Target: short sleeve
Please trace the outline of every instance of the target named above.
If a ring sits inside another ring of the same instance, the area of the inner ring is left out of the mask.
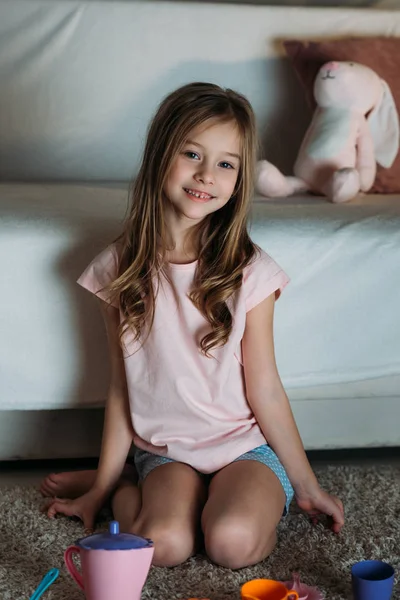
[[[109,296],[106,291],[102,291],[104,287],[108,285],[117,278],[118,272],[118,257],[115,245],[111,245],[104,250],[92,260],[92,261],[78,279],[77,283],[101,299],[118,308],[118,301],[110,302]]]
[[[270,256],[260,249],[255,259],[244,269],[243,276],[243,287],[246,309],[246,313],[253,308],[273,293],[277,299],[290,280],[286,273],[282,269]]]

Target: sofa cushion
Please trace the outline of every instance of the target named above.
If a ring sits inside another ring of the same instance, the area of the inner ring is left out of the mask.
[[[290,398],[292,389],[334,385],[400,374],[400,321],[397,317],[400,300],[400,279],[397,274],[400,261],[400,196],[368,195],[346,205],[332,205],[322,198],[310,197],[292,198],[266,202],[261,199],[254,201],[251,223],[251,237],[280,264],[292,279],[276,305],[275,338],[278,368]],[[4,257],[0,282],[2,309],[0,313],[0,410],[86,407],[103,405],[107,394],[109,376],[106,337],[100,313],[92,296],[77,284],[76,280],[95,255],[118,235],[126,211],[127,187],[54,184],[0,184],[0,253]]]

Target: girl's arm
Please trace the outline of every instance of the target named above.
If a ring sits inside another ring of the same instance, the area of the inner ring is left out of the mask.
[[[111,377],[106,408],[101,451],[96,480],[92,489],[104,497],[108,496],[116,484],[123,470],[133,439],[133,430],[131,420],[123,356],[118,337],[119,310],[99,300],[101,310],[105,323],[108,341],[111,369]]]
[[[278,374],[275,358],[273,335],[273,321],[275,298],[273,294],[247,313],[245,331],[242,342],[242,347],[247,399],[257,421],[267,441],[276,453],[283,465],[294,488],[297,501],[300,507],[314,516],[321,513],[331,516],[334,522],[333,530],[339,532],[344,523],[343,505],[339,499],[328,494],[321,489],[308,461],[291,409],[290,404]]]
[[[69,516],[77,516],[82,520],[87,534],[93,530],[96,515],[114,488],[123,470],[133,437],[133,431],[130,415],[126,380],[123,357],[118,338],[119,311],[113,307],[100,300],[100,304],[106,327],[111,365],[111,377],[108,396],[106,405],[101,452],[95,482],[90,490],[79,498],[73,499],[53,499],[46,507],[47,514],[51,519],[59,513]]]

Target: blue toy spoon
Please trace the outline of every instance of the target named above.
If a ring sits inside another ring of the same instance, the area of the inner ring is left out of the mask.
[[[44,593],[48,588],[57,578],[59,574],[59,569],[53,568],[46,574],[33,594],[29,600],[39,600]]]

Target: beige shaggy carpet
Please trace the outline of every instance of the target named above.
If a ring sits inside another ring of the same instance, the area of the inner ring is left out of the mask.
[[[315,469],[320,481],[327,490],[337,493],[344,501],[347,518],[345,529],[338,537],[321,525],[312,526],[306,516],[298,512],[294,504],[289,516],[280,524],[278,545],[270,558],[257,566],[234,572],[214,566],[204,556],[196,556],[181,566],[172,569],[152,568],[143,593],[143,600],[170,600],[195,596],[219,600],[238,600],[240,586],[247,580],[260,577],[279,579],[288,579],[293,571],[299,572],[304,582],[320,587],[327,600],[351,600],[350,566],[356,561],[367,559],[380,559],[390,562],[396,570],[396,580],[393,599],[400,598],[399,570],[400,566],[400,466],[359,467],[355,466],[328,466]],[[51,521],[39,512],[41,498],[34,488],[9,487],[0,489],[0,600],[28,600],[43,575],[52,567],[60,568],[60,576],[44,595],[42,600],[83,600],[83,593],[78,590],[63,566],[63,550],[83,534],[80,523],[63,518]]]

